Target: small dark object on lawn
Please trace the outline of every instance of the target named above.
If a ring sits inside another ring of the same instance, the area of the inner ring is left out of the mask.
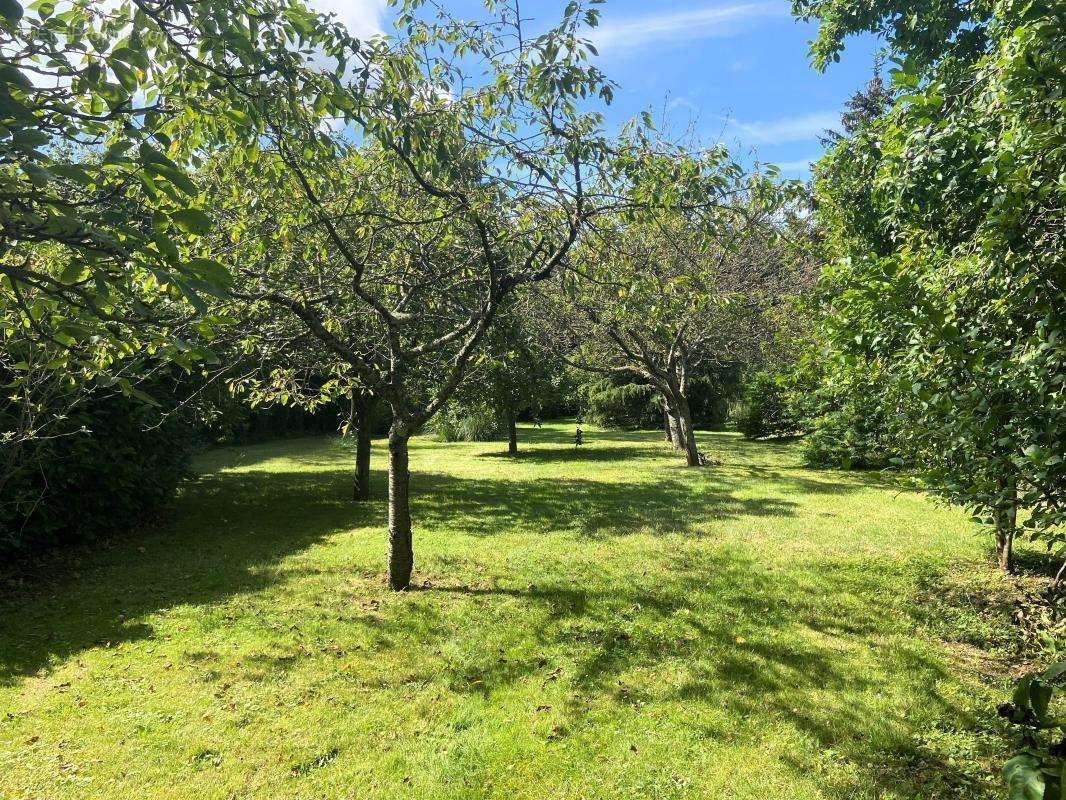
[[[699,450],[699,462],[700,466],[722,466],[723,462],[719,459],[714,458]]]
[[[574,444],[577,448],[583,444],[583,436],[581,428],[577,426],[574,438]]]

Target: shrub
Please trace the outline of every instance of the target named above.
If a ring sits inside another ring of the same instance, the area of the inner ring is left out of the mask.
[[[887,397],[883,386],[862,380],[853,384],[845,394],[837,394],[827,399],[823,397],[816,406],[822,413],[811,420],[812,433],[806,437],[803,447],[804,459],[810,466],[849,469],[877,469],[903,464],[899,448],[899,426],[903,417],[902,405]]]
[[[1061,703],[1057,703],[1066,669],[1066,662],[1057,662],[1043,672],[1024,676],[1017,681],[1011,702],[1000,705],[997,712],[1020,732],[1019,750],[1003,765],[1002,774],[1007,786],[1009,800],[1038,800],[1042,798],[1057,798],[1062,796],[1063,778],[1066,773],[1066,723],[1061,715]]]
[[[856,359],[834,373],[822,373],[817,381],[808,376],[803,379],[815,388],[800,400],[811,431],[804,441],[803,452],[805,460],[810,466],[849,469],[878,469],[902,464],[900,445],[902,439],[900,427],[906,415],[908,398],[900,393],[887,375],[874,363]]]
[[[583,417],[589,422],[604,428],[635,429],[657,429],[663,423],[660,395],[652,386],[634,383],[618,383],[608,379],[584,386],[582,390]],[[688,391],[690,407],[695,424],[699,427],[711,427],[724,424],[728,418],[729,406],[728,398],[719,383],[704,376],[697,376],[689,380]]]
[[[158,409],[123,395],[98,392],[85,396],[48,436],[16,444],[5,443],[0,457],[9,458],[0,505],[0,552],[8,554],[26,553],[131,530],[156,516],[187,472],[189,458],[197,440],[193,426],[178,416],[164,416]],[[0,422],[6,429],[17,409],[10,405],[0,407]]]
[[[211,443],[221,445],[247,444],[288,438],[336,433],[350,412],[348,400],[335,401],[310,411],[299,406],[263,405],[252,407],[245,398],[231,396],[227,392],[214,399],[210,406],[204,408],[203,436]],[[374,418],[374,432],[379,434],[387,430],[388,422],[379,411]]]
[[[729,398],[727,392],[731,391],[731,387],[705,376],[697,376],[689,380],[688,387],[689,402],[694,422],[697,427],[716,427],[724,425],[728,421],[729,411]]]
[[[434,417],[431,427],[437,439],[444,442],[469,441],[495,441],[506,437],[506,430],[497,410],[485,403],[478,402],[467,404],[450,404]]]
[[[585,386],[583,393],[584,418],[587,422],[601,427],[626,429],[655,428],[662,424],[662,413],[658,393],[650,386],[630,383],[618,385],[608,379]]]
[[[738,428],[745,437],[751,439],[761,439],[793,435],[802,432],[804,427],[802,419],[791,398],[791,393],[784,376],[761,372],[750,377],[745,384],[742,402],[736,420]]]

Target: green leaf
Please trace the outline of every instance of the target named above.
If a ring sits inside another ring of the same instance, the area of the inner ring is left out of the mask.
[[[161,163],[151,163],[145,167],[152,173],[164,178],[179,189],[186,195],[192,196],[197,194],[198,188],[194,182],[186,175],[178,169]]]
[[[228,270],[218,261],[206,258],[196,258],[189,261],[188,269],[209,283],[219,287],[228,287],[232,282],[232,277]]]
[[[175,281],[175,285],[181,294],[194,308],[198,313],[203,314],[207,312],[207,305],[195,290],[189,285],[182,281]]]
[[[9,65],[0,65],[0,83],[12,85],[22,89],[27,89],[32,88],[32,81],[24,75],[21,71],[14,67]]]
[[[70,261],[64,268],[61,273],[60,278],[61,282],[68,285],[77,283],[83,280],[88,276],[89,272],[88,268],[81,261]]]
[[[158,232],[154,234],[153,239],[162,255],[172,264],[177,264],[180,257],[178,249],[174,242],[168,237]]]
[[[141,390],[131,386],[129,389],[129,394],[135,398],[154,407],[161,407],[159,402],[152,396]]]
[[[212,223],[210,217],[205,213],[198,209],[183,209],[171,213],[170,217],[180,230],[191,234],[200,236],[208,234],[212,228]]]
[[[148,164],[156,164],[165,166],[175,170],[179,169],[177,164],[157,150],[149,142],[142,142],[138,149],[143,163]]]
[[[1003,776],[1008,786],[1008,800],[1044,800],[1045,781],[1040,769],[1040,761],[1031,755],[1023,754],[1010,759],[1003,767]]]
[[[17,23],[22,19],[24,12],[23,8],[19,3],[14,0],[0,0],[0,16],[2,16],[10,23]]]
[[[1049,706],[1053,691],[1043,680],[1036,679],[1031,683],[1030,690],[1031,705],[1035,715],[1039,721],[1043,722]]]

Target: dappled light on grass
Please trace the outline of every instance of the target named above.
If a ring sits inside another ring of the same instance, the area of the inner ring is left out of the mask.
[[[55,569],[54,575],[4,602],[0,637],[0,795],[204,797],[614,797],[857,798],[995,797],[989,756],[999,745],[991,726],[1000,661],[979,647],[995,643],[1000,624],[977,619],[964,591],[938,596],[939,577],[949,568],[979,584],[990,574],[983,542],[961,515],[884,484],[879,478],[802,470],[792,446],[749,444],[730,434],[701,434],[701,447],[724,462],[720,468],[686,469],[656,434],[588,430],[580,452],[571,444],[572,425],[521,430],[523,455],[502,459],[500,443],[446,445],[420,438],[412,444],[412,500],[418,556],[414,590],[396,595],[384,588],[383,444],[376,441],[371,503],[351,503],[351,454],[337,440],[302,440],[209,452],[175,508],[173,521],[143,538],[118,543]]]

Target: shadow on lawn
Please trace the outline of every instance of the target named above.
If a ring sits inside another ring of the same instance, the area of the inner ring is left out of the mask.
[[[263,589],[278,579],[271,566],[337,532],[367,525],[381,529],[384,548],[386,478],[382,471],[372,472],[374,495],[368,504],[349,501],[351,475],[346,469],[312,472],[218,472],[201,477],[187,486],[175,512],[181,520],[134,539],[121,539],[46,562],[31,578],[31,588],[0,603],[0,684],[10,683],[90,647],[152,637],[152,627],[133,620],[178,604],[213,604],[233,595]],[[412,507],[416,527],[444,525],[484,537],[522,530],[571,530],[596,539],[635,532],[686,533],[707,519],[790,515],[797,504],[773,499],[737,499],[723,483],[704,472],[696,483],[670,477],[650,483],[618,484],[581,480],[507,481],[457,478],[443,474],[414,472]]]
[[[573,585],[533,585],[523,588],[432,584],[419,591],[464,596],[479,608],[485,600],[502,596],[522,605],[510,613],[524,622],[523,640],[531,640],[533,655],[513,660],[489,645],[472,657],[438,665],[451,691],[488,697],[521,681],[562,682],[566,699],[552,738],[564,740],[587,725],[603,724],[602,699],[657,716],[668,713],[691,730],[693,739],[715,743],[748,740],[768,727],[792,726],[859,770],[871,796],[927,797],[970,787],[973,777],[951,757],[923,747],[912,735],[917,729],[909,715],[917,710],[951,729],[973,729],[982,724],[938,690],[951,676],[937,656],[911,642],[894,642],[886,635],[886,619],[907,627],[911,621],[885,589],[884,576],[905,564],[821,564],[812,580],[769,573],[738,551],[677,555],[675,579],[654,587],[619,583],[593,570],[584,589]],[[439,648],[454,634],[454,625],[429,604],[408,607],[411,616],[389,620],[386,630],[400,640],[418,630],[426,649]],[[827,798],[854,799],[855,779],[827,772],[822,787]],[[906,684],[912,696],[906,706],[886,707],[879,702],[883,687]],[[844,625],[830,598],[845,592],[857,602]],[[784,757],[782,767],[807,776],[813,765]],[[702,599],[714,598],[714,613],[690,613],[690,607]]]
[[[797,503],[771,498],[739,498],[731,491],[725,479],[705,471],[697,476],[669,477],[651,482],[611,483],[579,479],[540,479],[516,481],[473,479],[458,480],[438,473],[412,474],[413,515],[425,524],[455,526],[465,533],[488,536],[531,528],[542,531],[574,530],[586,536],[597,538],[643,531],[662,534],[691,533],[706,521],[755,516],[787,516],[794,513]]]
[[[374,496],[368,504],[350,502],[351,474],[346,468],[308,472],[212,472],[188,484],[174,511],[179,520],[134,538],[119,539],[48,559],[30,574],[30,588],[0,602],[0,684],[15,682],[86,648],[152,637],[153,628],[137,619],[175,605],[216,603],[236,594],[257,591],[277,581],[273,565],[336,532],[366,526],[385,529],[385,476],[379,469],[372,474]],[[581,480],[506,481],[469,479],[416,471],[412,476],[413,510],[417,526],[446,524],[484,537],[520,529],[573,530],[594,537],[646,529],[661,532],[686,532],[703,519],[751,515],[792,514],[794,503],[771,500],[737,500],[722,482],[703,475],[697,484],[672,478],[641,484],[615,484]],[[281,455],[274,447],[231,452],[226,467],[246,466]],[[317,453],[311,444],[296,443],[300,465],[339,464]],[[641,438],[622,435],[629,442]]]
[[[536,448],[521,447],[516,457],[504,451],[480,453],[477,457],[506,460],[516,463],[578,463],[594,461],[603,461],[607,462],[638,458],[644,459],[655,458],[672,461],[682,459],[683,455],[677,455],[660,447],[616,446],[596,447],[576,447],[572,445],[568,447]]]
[[[910,737],[904,708],[893,714],[875,706],[881,680],[907,684],[923,711],[965,727],[974,724],[938,694],[937,683],[947,677],[938,660],[922,651],[894,646],[885,624],[911,625],[885,577],[909,566],[892,562],[813,565],[801,573],[772,573],[737,549],[694,550],[681,544],[670,558],[668,582],[642,578],[636,566],[627,580],[592,566],[578,583],[560,584],[557,578],[526,588],[432,584],[424,592],[469,599],[469,608],[414,602],[354,623],[370,624],[393,648],[414,646],[438,655],[466,616],[482,614],[487,600],[503,595],[521,604],[522,640],[540,655],[508,659],[486,644],[464,659],[432,661],[426,680],[444,679],[453,692],[485,694],[521,680],[570,681],[560,738],[586,723],[589,697],[602,697],[619,704],[682,703],[695,738],[719,739],[744,736],[744,720],[760,719],[790,724],[861,766],[869,760],[873,740],[892,762],[863,768],[869,785],[919,796],[906,765],[926,757]],[[11,684],[91,647],[147,639],[156,633],[141,617],[182,604],[208,605],[291,578],[275,565],[337,532],[368,525],[380,530],[384,549],[384,474],[373,473],[374,500],[363,505],[349,502],[351,472],[341,468],[312,472],[216,472],[191,483],[177,507],[181,523],[86,554],[64,572],[0,606],[0,684]],[[445,526],[484,537],[531,530],[570,530],[591,540],[640,531],[693,534],[705,521],[795,514],[796,504],[782,499],[737,497],[735,480],[722,471],[678,468],[653,481],[628,483],[540,479],[519,481],[470,479],[416,471],[412,476],[415,525]],[[831,483],[769,468],[758,476],[778,489],[835,494],[862,488],[862,482]],[[652,434],[610,434],[632,446],[589,449],[587,460],[626,458],[646,447]],[[675,669],[676,681],[638,686],[633,677],[660,667]],[[862,653],[872,654],[883,676],[861,668]],[[524,458],[553,460],[555,450],[530,450]],[[851,798],[854,788],[835,792],[828,781],[826,797]],[[534,431],[547,444],[559,431]],[[947,783],[957,780],[947,763],[941,765]],[[844,612],[833,605],[840,596],[852,603]],[[702,598],[708,604],[700,614],[688,612]],[[321,463],[310,447],[304,458]]]
[[[28,589],[0,602],[0,685],[11,684],[87,648],[151,638],[155,631],[137,618],[181,604],[205,605],[271,585],[278,579],[271,566],[335,532],[360,525],[385,526],[385,510],[380,497],[374,503],[358,504],[349,501],[350,474],[342,470],[322,473],[214,473],[189,482],[175,506],[175,521],[132,538],[123,538],[59,555],[32,568]]]

